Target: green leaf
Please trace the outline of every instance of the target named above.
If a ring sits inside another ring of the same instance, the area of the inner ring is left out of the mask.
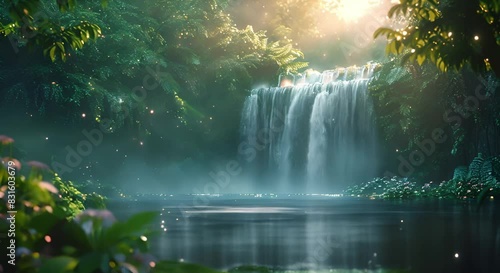
[[[203,266],[192,264],[186,263],[182,263],[167,261],[162,261],[157,263],[155,267],[150,271],[153,273],[220,273],[220,272]]]
[[[385,36],[388,38],[392,38],[399,34],[400,33],[390,28],[385,27],[381,27],[376,30],[375,31],[373,35],[374,38],[378,38],[380,36]]]
[[[403,8],[402,4],[397,4],[393,6],[392,6],[388,12],[388,17],[391,18],[395,15],[396,15],[401,12],[402,13],[403,11],[402,6]]]
[[[78,260],[74,258],[65,256],[58,256],[60,257],[51,258],[43,261],[39,271],[39,273],[66,273],[73,272],[78,263]]]
[[[445,72],[447,69],[446,64],[442,58],[440,57],[438,57],[436,63],[437,67],[443,72]]]
[[[426,58],[427,57],[423,54],[418,54],[417,57],[417,61],[419,65],[422,65],[424,62]]]
[[[144,212],[136,214],[135,214],[128,219],[125,223],[126,227],[126,232],[132,233],[142,231],[144,228],[153,223],[153,220],[157,218],[158,214],[155,212]]]
[[[80,273],[92,273],[97,269],[99,269],[102,263],[105,262],[109,262],[103,260],[104,256],[99,252],[92,252],[80,257],[80,259],[77,268],[77,272]]]
[[[68,221],[64,226],[62,230],[63,230],[64,234],[67,234],[68,238],[66,242],[68,244],[70,244],[78,248],[79,251],[88,251],[91,249],[91,245],[87,236],[87,235],[80,225],[75,222],[76,221]]]
[[[53,63],[56,59],[55,54],[56,50],[56,46],[52,46],[49,51],[49,54],[50,58],[52,61]]]
[[[62,53],[63,52],[65,51],[64,46],[62,42],[56,42],[56,45]]]
[[[45,234],[49,233],[52,228],[60,221],[63,219],[51,213],[45,212],[44,213],[34,216],[30,221],[30,222],[29,226],[37,231],[41,234]]]
[[[121,240],[127,237],[135,236],[146,231],[146,227],[150,225],[157,216],[157,212],[142,212],[144,213],[139,213],[132,216],[125,222],[118,222],[114,224],[108,229],[106,230],[104,235],[102,245],[110,245],[117,244]]]

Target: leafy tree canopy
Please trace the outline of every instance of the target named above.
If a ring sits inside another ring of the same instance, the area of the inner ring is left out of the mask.
[[[94,40],[101,36],[101,30],[99,26],[91,22],[81,20],[78,22],[73,21],[67,24],[63,24],[51,18],[56,11],[44,8],[45,3],[39,0],[27,0],[17,1],[9,0],[3,2],[0,6],[3,10],[8,11],[9,19],[4,23],[0,22],[0,34],[8,36],[13,47],[17,50],[17,47],[25,45],[31,48],[38,46],[42,48],[45,55],[49,56],[53,62],[58,58],[66,60],[69,49],[81,49],[90,40]],[[71,11],[76,7],[76,0],[56,0],[57,9],[61,12]],[[101,0],[101,6],[107,6],[107,0]]]
[[[400,29],[380,28],[374,33],[374,37],[385,36],[390,40],[386,49],[388,53],[399,54],[404,54],[403,62],[416,61],[421,64],[426,60],[431,60],[442,72],[451,69],[460,69],[468,64],[476,72],[491,70],[499,77],[500,73],[500,0],[494,0],[401,0],[399,4],[394,5],[388,12],[388,17],[395,17],[401,15],[408,17],[408,24]]]
[[[203,145],[206,141],[217,140],[228,143],[222,136],[233,135],[237,130],[240,110],[247,90],[251,87],[253,74],[265,72],[270,82],[280,72],[294,72],[306,66],[305,62],[300,61],[303,55],[289,40],[269,37],[266,32],[249,27],[237,28],[226,9],[228,1],[180,0],[139,1],[129,0],[113,0],[104,8],[100,1],[78,2],[78,6],[71,5],[60,7],[60,1],[12,1],[19,9],[21,4],[38,3],[29,7],[29,15],[33,18],[26,27],[21,16],[17,19],[8,13],[8,2],[2,2],[0,12],[0,22],[13,22],[2,25],[12,27],[11,33],[3,28],[7,37],[0,40],[4,49],[0,54],[2,84],[0,91],[4,104],[16,102],[25,107],[25,113],[30,117],[44,116],[44,120],[62,120],[67,123],[82,123],[86,126],[99,126],[106,119],[106,126],[113,132],[128,125],[127,133],[138,142],[154,134],[162,142],[156,145],[173,149],[188,149],[196,153],[199,147],[193,143]],[[70,34],[78,38],[75,47],[67,47],[66,32],[73,26],[79,25],[82,21],[96,27],[87,31],[91,34]],[[30,37],[24,36],[23,28],[40,30],[40,34]],[[182,139],[171,147],[162,143],[174,137]],[[19,38],[15,54],[7,47]],[[35,12],[51,15],[36,21]],[[135,98],[145,90],[147,95],[138,102]],[[85,42],[98,37],[98,41],[91,43]],[[43,51],[50,58],[40,58]],[[84,42],[80,35],[87,37]]]

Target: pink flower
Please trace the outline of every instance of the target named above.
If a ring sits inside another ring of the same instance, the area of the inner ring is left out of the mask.
[[[42,188],[47,190],[52,193],[57,194],[58,192],[58,190],[53,184],[43,181],[39,183],[39,186]]]
[[[50,170],[49,166],[43,163],[36,161],[31,161],[27,162],[27,165],[33,168],[34,168],[42,170]]]
[[[145,267],[147,268],[149,267],[153,267],[150,265],[155,265],[157,261],[156,257],[150,254],[144,253],[135,252],[132,258],[141,264]]]
[[[10,144],[14,142],[14,138],[13,140],[12,138],[5,135],[0,135],[0,143],[4,145]]]
[[[2,158],[2,161],[6,167],[11,167],[16,169],[19,170],[21,169],[21,164],[17,159],[13,158],[5,157],[6,158]],[[11,163],[9,165],[9,162],[13,162]]]

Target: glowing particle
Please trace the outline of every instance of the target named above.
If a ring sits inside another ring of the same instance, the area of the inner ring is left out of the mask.
[[[48,140],[48,137],[45,137],[46,140]]]
[[[411,49],[411,53],[415,53],[415,49]]]
[[[401,223],[405,222],[403,221],[405,220],[401,220]]]
[[[141,238],[140,239],[145,242],[147,241],[147,237],[143,235],[139,237]]]
[[[141,147],[143,144],[142,140],[140,143]]]
[[[448,37],[451,37],[452,36],[452,32],[448,32]]]
[[[84,113],[82,113],[82,118],[85,118],[86,116],[86,114]]]
[[[479,40],[479,36],[475,35],[477,36],[474,36],[474,40],[477,40],[475,41]]]
[[[459,258],[459,253],[455,253],[454,256],[455,258]]]
[[[150,267],[153,268],[156,266],[155,262],[153,261],[152,260],[149,264]]]
[[[44,239],[47,243],[51,243],[51,237],[48,235],[47,234],[44,238]]]
[[[150,110],[150,114],[154,114],[154,110]]]

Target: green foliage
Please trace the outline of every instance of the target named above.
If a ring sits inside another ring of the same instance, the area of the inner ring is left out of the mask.
[[[42,48],[44,55],[49,56],[53,62],[58,58],[65,61],[70,49],[75,50],[82,49],[85,43],[101,37],[101,28],[95,24],[87,21],[83,21],[66,25],[62,25],[56,20],[52,20],[46,10],[43,9],[44,4],[38,0],[28,0],[24,1],[4,1],[0,8],[8,10],[11,22],[5,23],[0,23],[0,34],[7,36],[15,36],[10,38],[17,41],[15,46],[23,44],[32,48],[38,46]],[[51,4],[57,4],[58,9],[62,12],[70,11],[74,9],[76,5],[76,1],[72,0],[61,0]],[[101,4],[105,6],[107,1],[103,0]]]
[[[459,181],[467,179],[468,171],[468,167],[466,166],[459,166],[455,168],[453,176],[453,180],[459,180]]]
[[[82,124],[87,128],[98,127],[106,121],[106,132],[116,132],[127,127],[125,138],[136,139],[146,142],[150,139],[161,142],[169,154],[182,154],[186,157],[201,155],[197,146],[188,144],[166,146],[164,142],[177,143],[186,141],[200,143],[211,142],[214,149],[220,151],[218,145],[227,145],[226,135],[237,133],[241,107],[255,75],[265,75],[267,81],[273,81],[280,72],[295,72],[307,64],[301,61],[302,53],[292,46],[291,40],[269,36],[263,31],[256,31],[251,27],[237,28],[226,9],[228,1],[209,1],[199,0],[179,1],[167,0],[142,2],[123,0],[112,1],[103,9],[99,1],[79,1],[77,7],[67,12],[60,12],[55,2],[49,1],[38,7],[39,12],[50,14],[51,21],[66,26],[64,30],[73,32],[79,41],[84,41],[83,48],[70,52],[65,46],[70,46],[72,39],[56,33],[50,36],[44,52],[51,58],[66,58],[65,62],[52,63],[29,52],[25,42],[17,43],[19,54],[13,54],[7,49],[0,56],[2,63],[0,70],[3,84],[0,88],[1,104],[14,104],[25,111],[29,117],[60,121],[65,124]],[[81,29],[89,34],[75,32],[71,27],[83,18],[88,22],[99,26],[100,33],[91,31],[82,25]],[[0,22],[11,20],[9,14],[0,14]],[[85,42],[97,36],[101,37],[94,43]],[[161,133],[156,125],[161,122],[162,126]],[[6,46],[10,42],[4,39]]]
[[[308,67],[308,62],[296,62],[295,60],[298,58],[302,58],[304,57],[301,51],[293,48],[291,44],[288,44],[282,47],[279,47],[279,43],[277,42],[270,45],[268,50],[269,52],[270,58],[276,62],[280,68],[284,73],[297,73],[301,69]]]
[[[66,210],[69,215],[69,218],[72,218],[83,211],[85,208],[104,209],[106,208],[105,202],[106,198],[103,196],[95,192],[86,191],[82,191],[78,189],[83,187],[79,186],[75,186],[72,181],[63,181],[56,173],[52,182],[56,187],[58,189],[61,196],[60,198],[61,208]]]
[[[352,186],[345,190],[346,195],[361,197],[370,197],[375,198],[375,197],[387,199],[404,199],[411,198],[415,197],[418,193],[416,186],[416,183],[406,178],[400,178],[394,177],[392,178],[376,178],[373,180],[363,184],[357,185]]]
[[[483,72],[492,69],[496,75],[500,75],[500,38],[499,34],[500,24],[498,18],[500,14],[500,1],[495,0],[491,1],[479,0],[464,1],[458,0],[402,0],[388,11],[388,16],[392,18],[401,15],[408,18],[408,25],[400,29],[380,28],[374,33],[374,37],[385,36],[389,39],[385,52],[395,54],[404,54],[402,62],[416,62],[421,65],[427,60],[431,62],[441,71],[447,71],[451,69],[459,70],[467,65],[477,72]]]
[[[221,272],[202,266],[194,264],[186,263],[182,263],[171,261],[163,261],[158,263],[157,263],[155,267],[151,271],[151,273],[161,273],[165,272],[174,273],[189,273],[193,272],[202,273],[217,273]]]
[[[480,153],[470,164],[469,167],[461,166],[456,168],[452,179],[438,184],[431,182],[422,185],[408,179],[395,177],[391,178],[378,178],[363,184],[352,186],[345,190],[345,194],[358,197],[364,197],[388,199],[436,198],[457,199],[463,200],[478,199],[481,203],[487,198],[500,194],[500,182],[499,184],[500,173],[492,171],[492,162],[498,162],[500,157],[484,159]]]
[[[4,186],[1,188],[5,190],[10,170],[16,175],[16,196],[20,198],[17,203],[21,210],[36,211],[40,211],[47,210],[69,219],[73,218],[80,213],[86,208],[105,208],[105,198],[101,195],[94,192],[89,194],[83,193],[70,181],[63,181],[57,174],[53,174],[51,170],[43,163],[33,161],[22,164],[26,167],[22,168],[21,162],[12,157],[11,151],[7,157],[2,158],[2,169],[0,172],[0,180]],[[12,150],[13,141],[8,143],[0,141],[0,156],[3,150]],[[43,181],[43,176],[53,176],[52,182]],[[25,171],[27,165],[30,171]],[[55,193],[57,197],[50,197]],[[0,136],[5,139],[7,136]],[[27,201],[23,202],[24,198]]]
[[[279,41],[269,42],[269,38],[267,36],[265,31],[259,31],[255,32],[251,26],[248,26],[242,30],[234,29],[233,33],[236,33],[244,44],[249,44],[249,48],[252,48],[258,52],[243,56],[242,60],[244,64],[248,60],[261,61],[262,57],[266,61],[274,62],[279,68],[279,72],[288,73],[297,73],[299,70],[307,67],[309,63],[296,60],[304,57],[303,53],[299,50],[293,47],[290,40],[283,39]],[[241,43],[237,48],[246,48]],[[255,67],[255,64],[250,63],[248,66]],[[232,41],[237,39],[229,39]]]
[[[461,81],[460,74],[440,74],[431,66],[427,65],[422,68],[410,64],[400,67],[398,58],[387,63],[383,64],[378,68],[369,84],[369,91],[373,100],[376,120],[385,148],[392,158],[396,159],[400,156],[407,157],[412,151],[420,149],[418,144],[423,140],[431,138],[434,129],[441,128],[447,133],[449,126],[441,117],[445,114],[447,102],[456,95],[464,92],[465,87]],[[421,174],[425,176],[438,171],[441,163],[445,157],[449,157],[450,141],[435,146],[436,151],[426,158],[424,164],[419,167],[417,175]],[[457,82],[451,85],[450,82]]]
[[[31,241],[23,241],[17,246],[26,247],[30,250],[21,257],[18,262],[20,271],[37,270],[42,273],[63,272],[79,272],[83,273],[94,272],[134,272],[138,270],[145,273],[151,266],[152,259],[144,254],[147,246],[148,227],[156,214],[148,213],[137,214],[125,222],[117,222],[109,211],[101,211],[87,210],[81,214],[74,220],[54,219],[54,215],[47,212],[34,216],[28,225],[31,231],[42,238]],[[41,227],[40,222],[48,223]]]
[[[400,65],[401,57],[397,57],[378,67],[369,85],[369,91],[373,100],[376,120],[384,147],[390,158],[396,161],[400,156],[407,160],[412,152],[419,151],[425,153],[425,160],[416,170],[413,177],[427,180],[434,175],[452,172],[456,166],[467,164],[479,153],[491,156],[499,154],[500,150],[494,146],[493,139],[498,137],[496,131],[498,127],[497,122],[500,118],[498,79],[489,73],[479,77],[467,69],[458,72],[450,71],[446,73],[441,73],[431,64],[418,65],[413,63],[407,63],[404,67]],[[422,151],[422,143],[433,141],[434,147],[427,152]],[[444,136],[444,141],[435,142],[433,138],[433,132],[439,132]],[[400,163],[398,162],[388,164],[387,169]]]
[[[53,180],[53,184],[58,188],[61,195],[60,200],[61,205],[61,209],[66,210],[66,212],[69,216],[67,217],[72,218],[78,214],[82,212],[85,208],[84,204],[85,198],[84,194],[79,191],[73,184],[71,181],[63,182],[61,178],[57,174]]]
[[[133,216],[124,222],[118,222],[110,212],[105,210],[88,210],[82,211],[86,195],[78,191],[71,182],[65,183],[56,175],[53,184],[43,181],[43,175],[48,173],[48,168],[42,163],[36,162],[26,163],[32,167],[28,176],[22,175],[20,162],[10,157],[2,161],[0,166],[1,196],[0,208],[1,222],[1,232],[7,234],[7,211],[16,209],[16,246],[22,253],[16,260],[17,272],[38,272],[42,273],[67,272],[93,273],[116,272],[148,272],[154,265],[153,259],[145,254],[148,246],[147,237],[150,233],[149,228],[157,213],[141,213]],[[11,186],[13,180],[8,177],[15,177],[15,207],[8,207],[10,198],[8,191],[12,191]],[[1,147],[12,145],[13,140],[3,135],[0,142]],[[3,262],[7,257],[2,257]]]

